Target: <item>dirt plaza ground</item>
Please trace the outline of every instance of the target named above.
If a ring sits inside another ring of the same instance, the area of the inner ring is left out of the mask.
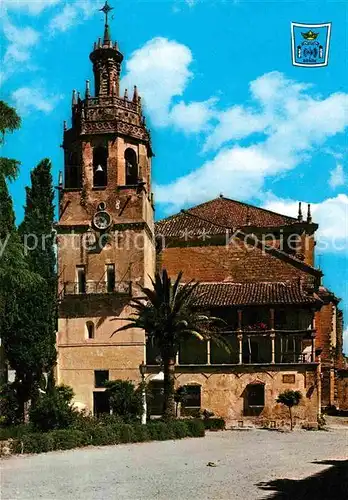
[[[210,433],[204,438],[101,447],[93,447],[63,452],[54,452],[33,456],[16,456],[2,460],[1,500],[29,499],[60,500],[107,500],[111,499],[138,500],[166,499],[173,500],[195,499],[208,500],[300,499],[348,499],[347,467],[348,449],[348,427],[337,426],[328,431],[297,431],[285,433],[263,430],[229,431]]]

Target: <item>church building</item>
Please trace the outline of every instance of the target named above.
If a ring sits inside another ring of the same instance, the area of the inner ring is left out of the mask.
[[[123,57],[116,42],[112,41],[108,22],[109,6],[107,1],[103,9],[106,18],[104,36],[96,42],[90,55],[94,76],[94,90],[87,79],[84,98],[73,90],[71,128],[64,124],[64,175],[60,176],[59,187],[58,255],[59,303],[57,382],[72,386],[76,405],[95,414],[109,411],[103,383],[108,380],[125,379],[140,383],[139,365],[146,364],[146,380],[154,395],[151,413],[159,415],[163,377],[159,355],[146,342],[145,332],[136,329],[114,334],[132,313],[131,300],[140,293],[139,285],[148,285],[156,270],[166,268],[173,278],[182,270],[184,281],[197,280],[202,294],[196,306],[224,319],[227,325],[225,333],[233,347],[231,355],[212,343],[189,340],[180,347],[175,368],[177,387],[186,385],[188,397],[181,410],[183,415],[193,415],[205,409],[226,419],[229,425],[254,425],[279,426],[287,419],[284,409],[276,401],[277,395],[287,389],[301,390],[303,398],[296,412],[298,423],[315,426],[322,406],[337,404],[337,371],[343,367],[342,342],[342,315],[338,307],[339,299],[322,285],[322,272],[315,267],[315,233],[319,226],[312,219],[309,205],[304,218],[301,205],[296,219],[220,196],[212,200],[154,223],[154,200],[151,188],[151,164],[153,156],[150,133],[147,128],[137,87],[130,93],[120,94],[120,76]],[[287,245],[287,235],[295,235],[296,247]]]

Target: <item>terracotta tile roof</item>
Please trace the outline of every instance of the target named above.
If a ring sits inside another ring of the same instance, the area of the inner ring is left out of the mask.
[[[312,304],[321,300],[315,294],[311,295],[304,291],[299,280],[296,281],[272,282],[229,283],[228,282],[210,283],[201,283],[197,289],[197,294],[198,298],[196,304],[201,307],[210,306],[220,307],[225,306],[259,305],[294,304]]]
[[[182,237],[188,231],[191,236],[200,234],[204,231],[211,235],[225,233],[224,227],[233,228],[240,228],[248,225],[260,227],[277,227],[296,223],[297,219],[283,215],[237,201],[222,197],[220,197],[207,202],[187,210],[186,213],[179,213],[156,223],[156,233],[168,237]]]
[[[324,301],[332,301],[336,303],[337,305],[341,300],[341,298],[337,297],[335,294],[325,287],[324,286],[320,286],[318,292],[318,296]]]

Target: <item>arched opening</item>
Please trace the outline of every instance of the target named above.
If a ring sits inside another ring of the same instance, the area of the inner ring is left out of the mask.
[[[88,321],[86,324],[86,338],[89,339],[94,339],[95,337],[95,326],[93,322],[92,321]]]
[[[107,187],[107,166],[108,152],[107,147],[99,146],[93,149],[93,187]]]
[[[125,152],[125,158],[126,180],[126,185],[132,185],[137,184],[138,180],[138,171],[137,156],[135,151],[131,148],[127,148]]]
[[[197,384],[189,384],[183,386],[184,391],[185,395],[181,404],[181,416],[191,416],[198,417],[200,413],[201,409],[201,386]]]
[[[263,382],[256,380],[247,385],[244,392],[244,415],[249,416],[258,416],[263,411],[265,404],[265,385]]]

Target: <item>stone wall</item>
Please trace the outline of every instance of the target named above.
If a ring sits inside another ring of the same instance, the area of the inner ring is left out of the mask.
[[[109,380],[124,379],[140,382],[139,366],[145,358],[145,336],[143,331],[134,329],[114,334],[115,330],[124,325],[126,321],[122,319],[129,316],[132,312],[128,305],[120,311],[108,311],[108,315],[59,318],[57,342],[58,352],[57,373],[58,383],[70,385],[74,389],[75,395],[74,400],[89,411],[93,411],[93,392],[103,391],[103,389],[95,388],[94,377],[94,370],[109,370]],[[93,340],[88,338],[86,327],[86,321],[91,321],[95,326],[95,332]]]
[[[283,405],[277,404],[275,400],[281,392],[288,389],[301,391],[303,397],[299,406],[294,408],[295,421],[299,424],[317,425],[318,405],[317,376],[317,366],[304,365],[296,367],[290,366],[246,367],[241,367],[230,369],[211,370],[199,373],[195,372],[184,372],[182,368],[178,367],[176,373],[176,386],[191,384],[201,385],[201,407],[213,412],[217,416],[224,418],[229,426],[248,425],[263,426],[286,426],[289,421],[289,412]],[[245,392],[248,384],[263,383],[265,388],[265,407],[257,416],[245,416]],[[295,383],[286,383],[283,375],[295,375]]]

